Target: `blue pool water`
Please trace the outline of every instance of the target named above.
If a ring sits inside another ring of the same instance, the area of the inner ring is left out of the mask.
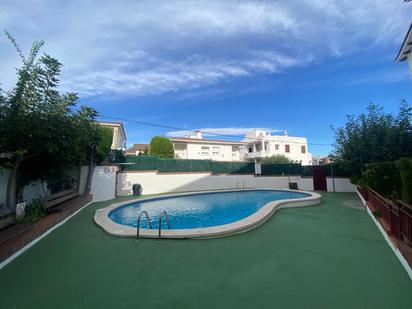
[[[136,227],[138,215],[144,210],[149,214],[152,224],[152,228],[157,228],[159,216],[162,211],[166,211],[169,217],[170,223],[172,229],[187,229],[207,227],[222,225],[230,223],[246,218],[261,208],[270,201],[278,200],[309,197],[309,195],[305,193],[274,190],[255,190],[251,191],[244,191],[222,192],[195,194],[177,197],[154,198],[149,200],[126,205],[113,210],[109,214],[109,218],[113,221],[120,224]],[[141,223],[141,228],[149,228],[145,216],[142,216]],[[162,228],[167,226],[163,217]]]

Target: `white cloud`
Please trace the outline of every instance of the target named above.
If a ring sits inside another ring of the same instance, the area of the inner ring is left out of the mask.
[[[268,131],[274,133],[279,132],[283,132],[283,130],[276,129],[272,128],[257,128],[235,127],[223,127],[221,128],[202,128],[191,130],[185,130],[173,131],[167,132],[166,136],[171,137],[179,137],[190,136],[194,135],[196,131],[201,131],[203,136],[212,136],[216,137],[224,135],[225,136],[238,136],[240,137],[253,130],[258,129]]]
[[[81,94],[86,95],[92,95],[108,93],[112,92],[117,93],[141,95],[162,93],[162,92],[196,88],[207,85],[213,84],[221,80],[226,79],[246,76],[260,72],[270,73],[279,72],[284,69],[293,66],[302,65],[306,62],[301,59],[293,59],[284,55],[279,55],[272,53],[266,53],[258,55],[254,55],[252,60],[235,59],[233,60],[214,60],[207,57],[196,55],[188,58],[179,62],[168,61],[158,58],[151,57],[144,63],[151,66],[132,72],[121,70],[124,68],[129,68],[133,66],[135,62],[135,58],[127,55],[121,62],[114,64],[109,70],[94,72],[88,72],[84,74],[76,74],[68,78],[67,82],[63,80],[62,85],[67,89],[74,89]]]
[[[391,0],[293,0],[280,2],[264,1],[209,1],[124,1],[121,6],[115,2],[71,1],[63,2],[45,1],[0,3],[0,19],[3,27],[13,32],[24,49],[28,50],[33,39],[44,39],[46,43],[44,50],[56,57],[65,65],[61,79],[63,88],[88,96],[113,93],[143,95],[197,88],[227,80],[258,74],[278,74],[292,67],[303,66],[331,57],[340,57],[374,44],[396,45],[400,42],[410,21],[412,6]],[[18,60],[11,46],[4,37],[0,39],[0,80],[7,88],[13,85]]]

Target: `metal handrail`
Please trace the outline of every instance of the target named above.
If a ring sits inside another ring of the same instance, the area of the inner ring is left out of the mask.
[[[146,217],[149,225],[149,228],[152,229],[152,224],[151,226],[150,218],[147,212],[146,211],[142,211],[139,215],[137,221],[137,227],[136,238],[139,238],[140,230],[140,223],[142,215],[145,214]]]
[[[161,236],[161,231],[162,219],[164,213],[165,216],[167,225],[169,230],[171,229],[170,224],[169,218],[167,213],[166,211],[162,211],[160,214],[159,219],[158,235],[158,239],[160,242]]]
[[[241,183],[237,182],[237,187],[235,188],[239,189],[239,184]]]
[[[245,189],[245,182],[243,182],[243,189]]]

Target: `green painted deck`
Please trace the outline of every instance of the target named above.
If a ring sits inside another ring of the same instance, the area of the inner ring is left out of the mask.
[[[134,239],[109,236],[93,223],[94,210],[109,205],[108,202],[92,204],[10,264],[0,272],[0,303],[2,308],[191,308],[406,308],[412,308],[412,282],[366,212],[349,206],[356,206],[359,202],[355,194],[323,193],[323,204],[306,208],[286,209],[277,213],[261,227],[247,233],[223,238],[203,240],[143,240],[137,243]]]

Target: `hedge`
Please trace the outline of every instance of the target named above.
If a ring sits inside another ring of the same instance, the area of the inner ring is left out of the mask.
[[[399,170],[401,179],[402,181],[402,188],[401,192],[402,200],[408,203],[412,204],[412,158],[402,158],[397,162],[397,166]]]
[[[123,165],[123,170],[156,170],[160,172],[211,172],[214,174],[254,174],[255,170],[254,162],[226,162],[207,160],[197,160],[181,159],[163,158],[151,156],[143,156],[126,157],[125,161],[127,164]],[[291,164],[261,164],[261,171],[263,176],[299,175],[304,176],[313,176],[313,166],[303,166],[299,164]],[[339,166],[333,165],[334,177],[343,177],[345,176]],[[330,178],[332,169],[331,165],[325,165],[326,171],[326,175]]]
[[[156,170],[160,172],[210,172],[218,174],[226,173],[229,174],[254,174],[254,163],[248,162],[223,162],[208,160],[194,160],[162,158],[149,156],[137,156],[135,157],[126,157],[126,163],[130,163],[123,166],[123,170]]]
[[[396,162],[378,162],[376,163],[365,164],[364,170],[362,172],[362,176],[361,185],[367,186],[373,189],[384,196],[395,199],[400,198],[402,189],[402,183],[400,174],[399,170],[396,165]]]

